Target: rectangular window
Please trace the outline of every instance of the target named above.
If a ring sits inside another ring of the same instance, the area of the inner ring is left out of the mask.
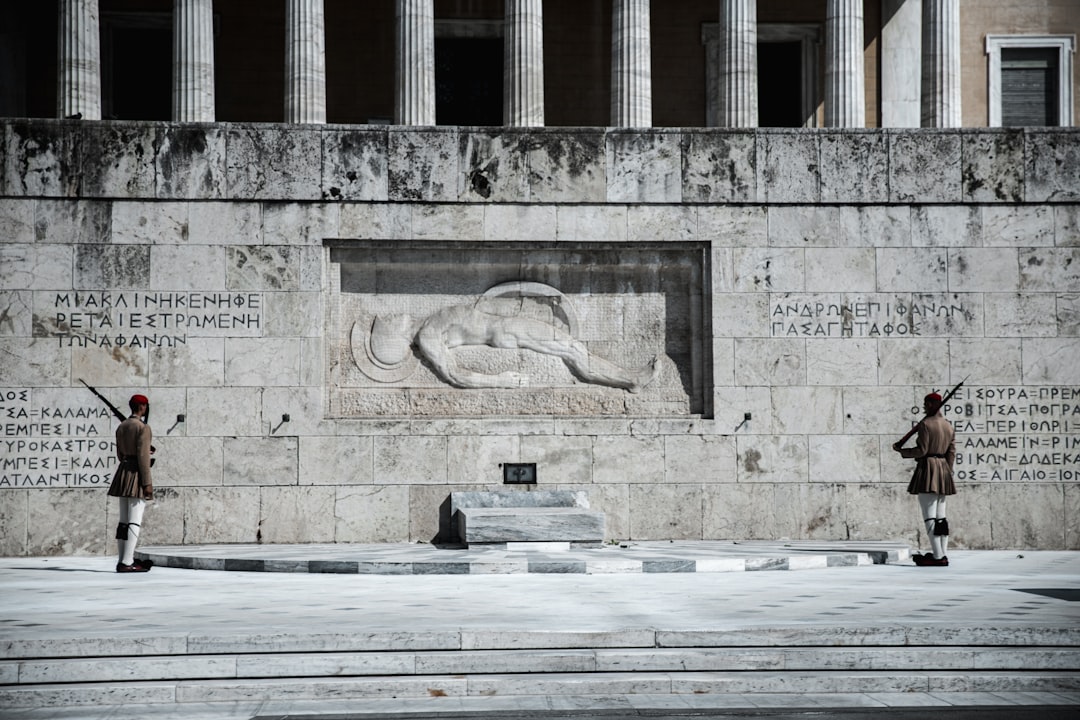
[[[987,35],[986,50],[989,61],[989,126],[1069,126],[1073,121],[1072,57],[1075,46],[1075,36],[1003,36]]]
[[[1006,126],[1042,126],[1057,125],[1059,120],[1058,95],[1058,52],[1051,48],[1003,48],[1001,54],[1001,125]]]

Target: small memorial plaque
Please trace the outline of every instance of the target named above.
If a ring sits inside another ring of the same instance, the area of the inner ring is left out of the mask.
[[[504,479],[504,484],[536,484],[537,480],[536,463],[502,463]]]

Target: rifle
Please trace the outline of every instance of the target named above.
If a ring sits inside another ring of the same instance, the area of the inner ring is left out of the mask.
[[[918,422],[893,446],[897,448],[902,447],[905,442],[917,433],[919,427],[922,423],[922,421]],[[942,398],[941,406],[944,407],[947,402],[954,396],[959,389],[963,386],[967,379],[966,377]]]
[[[89,385],[79,377],[79,381],[101,400],[102,400],[120,422],[124,422],[127,418],[122,412],[105,397],[93,387]],[[151,444],[151,453],[155,452],[156,448]],[[149,411],[148,407],[145,421],[148,421]],[[151,464],[152,466],[154,461],[152,457]]]

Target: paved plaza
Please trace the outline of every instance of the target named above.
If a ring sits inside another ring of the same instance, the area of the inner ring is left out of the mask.
[[[0,647],[6,683],[13,683],[21,658],[92,656],[113,643],[181,643],[221,654],[238,642],[302,660],[316,655],[288,655],[302,651],[331,652],[356,638],[397,638],[398,648],[408,646],[407,638],[449,639],[455,649],[571,647],[576,637],[595,647],[625,644],[619,638],[646,633],[645,645],[688,634],[713,634],[713,645],[786,645],[875,644],[906,646],[956,642],[1003,646],[1006,652],[1028,652],[1035,646],[1073,649],[1080,644],[1080,552],[953,551],[949,568],[917,568],[906,558],[887,563],[834,565],[806,560],[800,570],[774,563],[759,571],[551,573],[540,572],[384,574],[344,572],[254,572],[156,567],[148,574],[116,575],[112,557],[3,558],[0,562]],[[935,691],[933,681],[920,692],[649,692],[654,673],[642,672],[640,690],[612,683],[612,692],[597,692],[596,678],[580,692],[547,692],[541,679],[512,693],[430,697],[317,698],[142,704],[130,700],[89,706],[8,707],[0,711],[5,720],[137,718],[202,718],[218,720],[322,714],[362,717],[390,714],[469,717],[486,713],[682,713],[726,710],[1001,706],[1046,705],[1062,710],[1080,706],[1080,691],[982,692]],[[797,554],[790,544],[695,544],[695,558],[779,557]],[[247,557],[241,547],[185,548],[189,554]],[[799,548],[804,558],[841,555],[852,548]],[[1047,670],[1075,687],[1075,666]],[[342,546],[336,553],[355,559],[362,546]],[[268,555],[302,552],[304,546],[267,549]],[[137,665],[129,684],[135,688],[153,683],[140,679]],[[430,558],[430,546],[415,546],[416,558]],[[408,554],[410,546],[396,546],[381,551]],[[633,548],[606,548],[595,553],[633,552]],[[335,546],[317,546],[324,561]],[[877,661],[870,659],[862,670],[871,674]],[[642,547],[640,553],[660,552],[659,547]]]

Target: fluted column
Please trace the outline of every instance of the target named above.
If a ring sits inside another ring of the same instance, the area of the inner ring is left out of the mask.
[[[960,31],[959,0],[923,0],[921,111],[921,123],[923,127],[953,128],[961,126],[960,51]]]
[[[286,75],[285,120],[292,123],[326,123],[326,97],[324,0],[286,0]]]
[[[721,127],[756,127],[758,120],[757,26],[756,0],[720,0],[719,77],[720,84],[718,122]]]
[[[215,119],[213,8],[213,0],[174,0],[173,23],[174,27],[173,68],[173,119],[182,122],[211,122]]]
[[[61,0],[59,7],[58,70],[57,115],[62,118],[80,114],[83,119],[101,120],[101,88],[99,22],[99,0]]]
[[[434,65],[434,21],[433,0],[396,0],[396,82],[395,123],[402,125],[436,125]]]
[[[651,58],[650,0],[613,0],[612,33],[612,76],[611,125],[618,127],[648,127],[652,125]]]
[[[824,124],[828,127],[865,127],[865,91],[863,49],[863,0],[827,0],[826,31],[826,78]]]
[[[542,11],[542,0],[505,0],[504,57],[504,125],[522,127],[544,126],[543,18]]]

